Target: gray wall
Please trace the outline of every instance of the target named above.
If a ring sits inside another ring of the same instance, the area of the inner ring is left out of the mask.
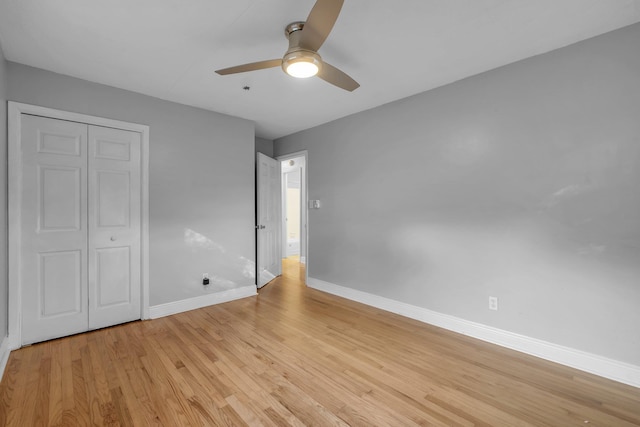
[[[540,56],[531,58],[428,92],[276,140],[276,156],[305,149],[309,152],[309,199],[321,199],[322,209],[309,211],[309,276],[506,330],[627,362],[640,366],[640,49],[640,23]],[[499,296],[499,311],[488,311],[488,296]]]
[[[148,125],[150,130],[150,302],[152,306],[218,291],[255,284],[254,199],[254,127],[252,122],[174,103],[10,62],[8,68],[9,93],[8,98],[15,101]],[[212,284],[206,289],[200,284],[205,271],[211,275]]]
[[[270,157],[274,157],[274,144],[272,140],[256,137],[255,140],[255,147],[256,151],[266,155]]]
[[[7,243],[7,114],[6,110],[7,90],[7,65],[0,45],[0,342],[7,334],[8,304],[7,300],[8,282],[7,262],[8,262]]]

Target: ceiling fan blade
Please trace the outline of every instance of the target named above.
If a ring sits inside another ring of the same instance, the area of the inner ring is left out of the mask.
[[[317,0],[308,17],[303,27],[299,46],[305,49],[316,51],[320,48],[331,31],[337,19],[342,7],[344,0]]]
[[[227,68],[214,71],[220,75],[225,75],[239,73],[277,67],[282,65],[282,59],[274,59],[272,60],[260,61]]]
[[[321,69],[317,76],[329,83],[334,85],[338,87],[351,92],[361,86],[353,79],[345,73],[337,68],[325,62],[323,62]]]

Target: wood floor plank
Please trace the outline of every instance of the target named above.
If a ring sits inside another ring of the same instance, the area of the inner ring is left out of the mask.
[[[72,360],[73,390],[72,390],[74,401],[73,413],[77,422],[77,425],[90,425],[91,413],[89,403],[89,396],[87,390],[87,384],[83,370],[82,359]]]
[[[21,366],[24,353],[11,355],[14,356],[8,362],[5,371],[2,383],[0,385],[0,425],[15,425],[15,418],[17,411],[15,409],[18,405],[12,405],[13,400],[20,399],[20,391],[26,389],[22,383],[27,380],[25,375],[19,375],[21,372]]]
[[[473,426],[640,426],[640,390],[595,376],[311,289],[301,282],[305,269],[291,258],[283,264],[283,275],[259,291],[257,296],[149,321],[132,323],[34,345],[12,352],[0,388],[0,425],[13,426],[51,425],[190,426],[297,426],[318,425],[409,426],[414,425]]]
[[[20,400],[16,402],[20,407],[20,411],[16,418],[21,425],[37,425],[38,417],[37,409],[49,403],[43,390],[40,389],[40,385],[44,385],[47,378],[44,378],[45,381],[40,381],[40,374],[42,365],[50,361],[50,358],[47,353],[50,344],[44,343],[41,345],[27,347],[29,369],[22,374],[26,376],[26,382],[24,385],[24,391],[21,395]]]
[[[62,354],[62,347],[65,345],[62,339],[53,346],[52,351],[50,374],[49,406],[47,409],[49,416],[49,424],[56,425],[61,425],[65,405],[63,402],[63,364],[67,363]],[[69,387],[68,382],[64,386]]]

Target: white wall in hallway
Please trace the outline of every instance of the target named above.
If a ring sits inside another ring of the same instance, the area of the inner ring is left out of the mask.
[[[307,253],[307,238],[308,236],[306,231],[307,227],[307,210],[303,203],[306,203],[306,185],[304,181],[306,172],[306,160],[304,156],[297,157],[289,157],[281,162],[282,180],[283,184],[286,183],[286,175],[292,172],[298,172],[297,177],[299,181],[300,221],[299,252],[301,262],[306,263]],[[283,232],[283,242],[287,242],[287,236]],[[283,256],[287,256],[286,252],[283,251]]]

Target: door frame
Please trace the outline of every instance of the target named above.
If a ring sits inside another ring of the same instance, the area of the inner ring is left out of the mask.
[[[21,304],[22,286],[20,273],[21,199],[22,186],[21,179],[22,168],[21,161],[21,115],[25,114],[76,122],[137,132],[141,134],[141,293],[141,319],[149,319],[149,154],[149,126],[71,112],[16,102],[8,100],[8,223],[9,227],[8,258],[8,343],[10,351],[22,346],[22,308]]]
[[[307,150],[303,150],[275,157],[280,162],[296,158],[303,157],[305,161],[303,170],[301,176],[301,189],[304,189],[304,198],[301,193],[301,221],[305,222],[303,227],[301,223],[301,235],[304,234],[305,246],[304,250],[305,256],[305,283],[308,283],[309,259],[309,209],[308,202],[309,198],[308,193],[308,181],[309,159]],[[284,224],[284,217],[285,213],[284,210],[281,214],[281,224]]]

